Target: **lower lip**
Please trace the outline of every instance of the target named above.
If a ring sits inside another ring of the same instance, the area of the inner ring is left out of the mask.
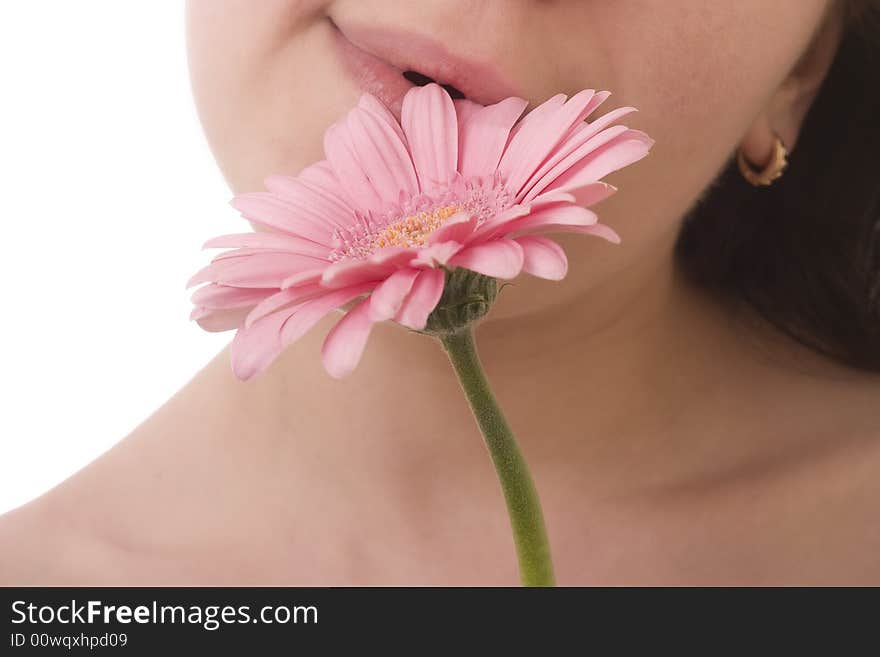
[[[343,35],[339,29],[333,26],[333,36],[336,48],[341,60],[349,75],[362,91],[373,95],[389,108],[399,120],[404,94],[415,85],[403,77],[403,71],[399,70],[382,60],[356,47]]]

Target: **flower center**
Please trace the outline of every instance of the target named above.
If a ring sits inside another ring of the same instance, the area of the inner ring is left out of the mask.
[[[430,236],[455,214],[465,212],[482,223],[510,205],[510,195],[496,176],[484,179],[478,178],[466,180],[458,178],[448,188],[435,196],[419,195],[392,207],[378,216],[371,213],[358,215],[352,226],[336,230],[333,236],[336,247],[329,257],[334,261],[349,259],[363,259],[383,248],[392,247],[415,248],[425,246]]]
[[[374,248],[383,248],[388,246],[411,247],[424,246],[429,236],[439,228],[449,218],[461,210],[460,206],[451,205],[425,211],[394,221],[379,232],[373,243]]]

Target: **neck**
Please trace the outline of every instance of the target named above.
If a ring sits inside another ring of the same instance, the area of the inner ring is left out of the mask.
[[[724,330],[723,314],[679,280],[670,263],[661,263],[615,279],[614,284],[563,303],[551,304],[529,315],[506,318],[527,295],[523,289],[502,290],[497,305],[499,319],[486,321],[476,328],[476,340],[485,369],[499,399],[530,460],[565,461],[575,452],[606,453],[612,445],[624,446],[623,436],[647,436],[711,393],[732,370],[729,361],[731,332]],[[448,460],[474,440],[475,428],[447,358],[436,340],[412,333],[391,324],[376,327],[362,363],[350,378],[337,382],[324,373],[319,363],[320,342],[335,316],[290,348],[265,376],[245,384],[233,380],[225,351],[196,379],[189,393],[203,395],[200,405],[217,411],[215,430],[230,436],[227,442],[251,459],[265,451],[267,460],[284,469],[284,458],[302,459],[302,444],[309,443],[308,453],[325,460],[335,455],[377,465],[436,457]]]
[[[614,284],[563,303],[550,303],[529,315],[509,318],[520,299],[538,298],[524,289],[503,290],[489,320],[478,326],[475,337],[487,375],[533,473],[545,509],[563,510],[625,495],[653,495],[660,486],[674,489],[724,479],[725,472],[748,472],[776,459],[784,448],[801,455],[809,450],[803,435],[841,430],[838,416],[827,416],[831,388],[809,385],[808,377],[794,377],[773,358],[783,350],[757,350],[721,309],[678,278],[670,262],[614,278]],[[197,502],[208,495],[224,519],[217,527],[242,523],[258,536],[301,531],[303,506],[316,499],[334,525],[308,525],[333,534],[346,531],[346,523],[453,536],[464,513],[475,526],[501,511],[498,484],[471,413],[448,360],[437,341],[388,324],[377,326],[358,369],[343,382],[329,378],[319,363],[321,340],[337,317],[331,317],[290,348],[262,377],[244,384],[234,379],[225,350],[170,402],[132,436],[133,448],[119,453],[134,455],[149,487],[157,480],[180,482],[168,504],[182,505],[188,496]],[[779,408],[797,408],[797,414],[780,418]]]

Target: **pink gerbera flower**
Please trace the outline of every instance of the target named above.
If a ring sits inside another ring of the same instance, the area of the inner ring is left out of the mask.
[[[364,95],[356,108],[327,131],[324,141],[326,159],[304,169],[297,177],[274,175],[264,181],[268,191],[237,196],[232,203],[249,221],[270,231],[222,236],[209,241],[205,247],[229,248],[191,279],[189,286],[207,283],[193,294],[193,317],[207,330],[239,329],[232,345],[232,369],[243,380],[262,372],[284,349],[330,312],[352,304],[325,339],[321,357],[329,374],[343,377],[357,365],[374,323],[391,319],[413,330],[423,330],[443,293],[447,273],[461,267],[495,279],[511,279],[523,272],[555,281],[566,276],[567,258],[557,243],[538,233],[579,232],[619,242],[617,235],[586,208],[617,191],[599,179],[646,156],[653,142],[645,133],[614,124],[635,108],[619,108],[588,124],[585,120],[610,94],[587,89],[569,98],[558,94],[519,119],[528,102],[514,96],[486,108],[468,100],[453,100],[441,86],[431,84],[411,89],[404,98],[400,123],[374,96]]]

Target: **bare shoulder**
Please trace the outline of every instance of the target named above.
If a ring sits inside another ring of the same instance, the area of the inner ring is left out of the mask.
[[[0,516],[0,586],[53,586],[108,585],[115,570],[112,547],[102,536],[100,529],[101,521],[95,512],[102,512],[100,493],[92,498],[82,498],[77,489],[86,474],[81,471],[37,499]]]
[[[57,585],[70,583],[64,572],[64,563],[69,560],[74,541],[61,522],[52,519],[46,504],[39,499],[0,516],[0,553],[3,557],[0,561],[0,586],[14,586]]]

